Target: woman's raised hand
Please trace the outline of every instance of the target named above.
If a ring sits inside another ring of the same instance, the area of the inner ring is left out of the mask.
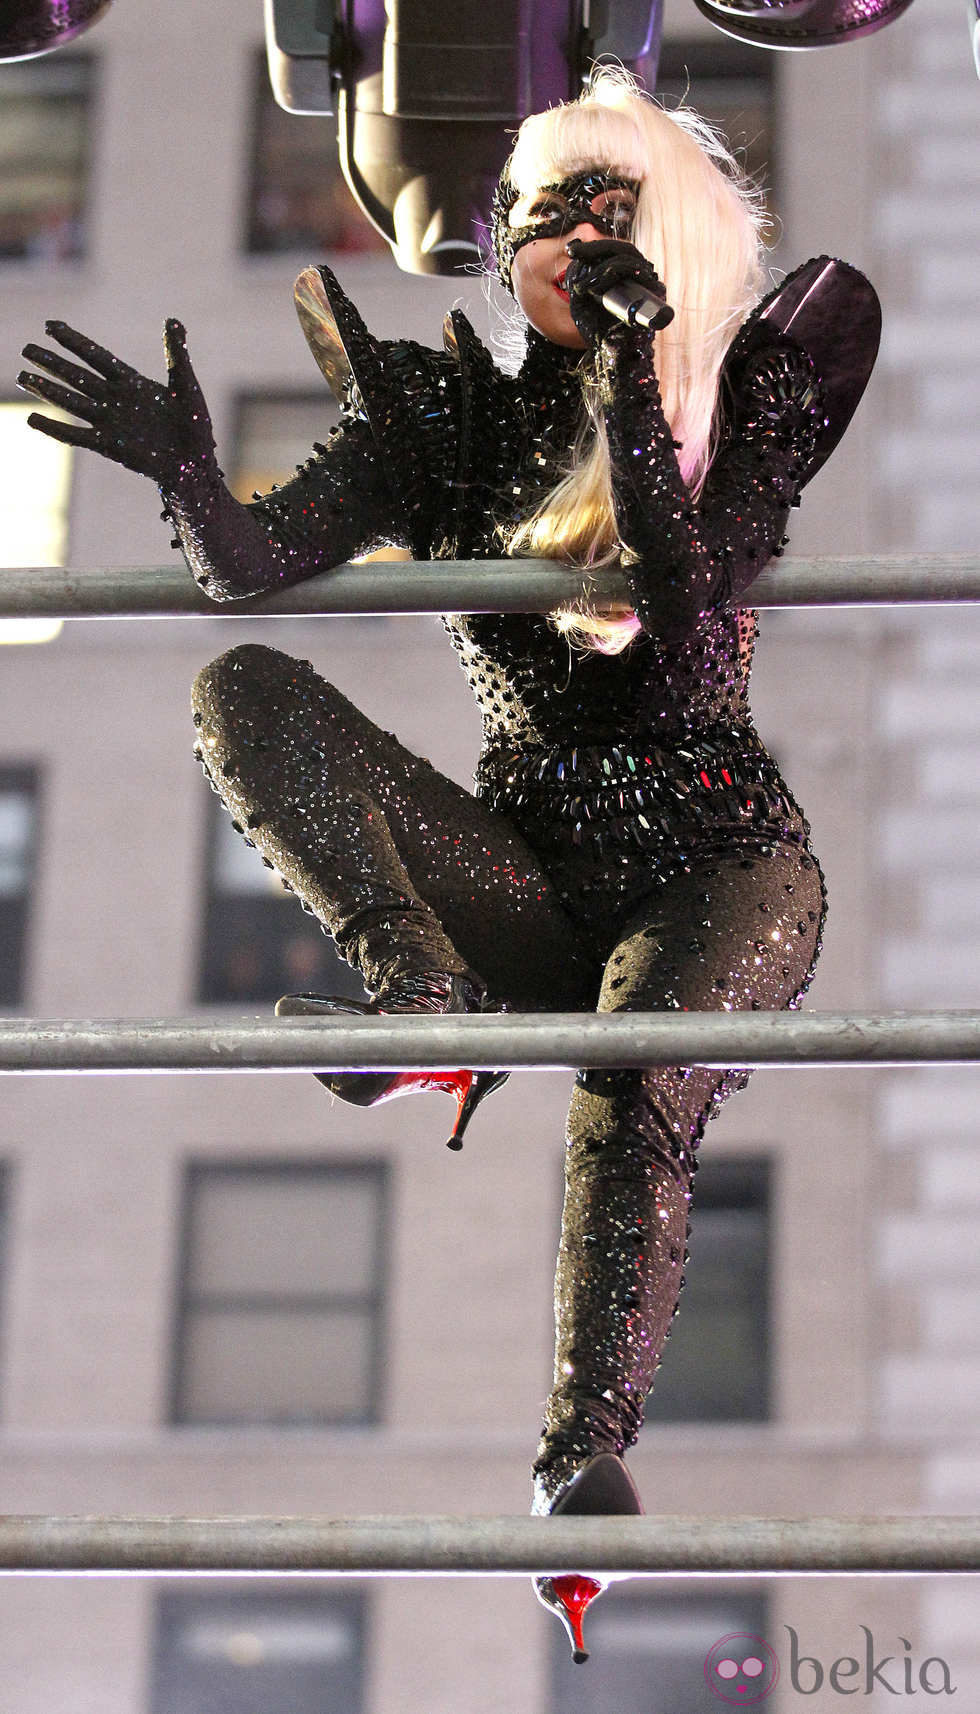
[[[565,287],[568,292],[570,312],[578,333],[591,345],[601,341],[617,323],[601,303],[602,295],[619,282],[631,282],[648,289],[654,297],[665,298],[664,288],[652,263],[629,241],[606,237],[590,241],[571,237],[566,247],[571,260],[565,276]]]
[[[30,426],[66,444],[89,448],[137,473],[150,477],[165,490],[175,490],[188,467],[216,466],[210,417],[186,350],[186,334],[181,322],[171,319],[165,323],[164,342],[168,373],[166,384],[147,378],[99,345],[59,320],[45,323],[46,334],[88,367],[32,343],[24,347],[23,355],[33,367],[17,376],[20,388],[82,420],[81,424],[67,423],[33,412],[28,419]]]

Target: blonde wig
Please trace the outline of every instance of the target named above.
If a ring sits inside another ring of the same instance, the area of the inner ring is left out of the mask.
[[[514,190],[521,195],[598,165],[640,184],[631,241],[656,267],[676,316],[655,338],[654,357],[666,419],[679,449],[680,474],[697,497],[713,455],[720,366],[734,334],[762,291],[761,196],[707,122],[690,109],[664,110],[622,68],[600,67],[579,99],[528,118],[519,130],[508,170]],[[568,472],[507,544],[511,553],[556,558],[587,568],[613,563],[621,550],[615,524],[609,452],[594,375],[584,370],[584,416]],[[579,605],[552,614],[554,624],[587,647],[619,653],[641,628],[634,613],[599,614]]]

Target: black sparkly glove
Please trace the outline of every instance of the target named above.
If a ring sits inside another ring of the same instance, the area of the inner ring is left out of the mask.
[[[666,294],[654,267],[631,242],[610,238],[588,241],[572,238],[566,247],[571,261],[565,276],[565,287],[569,294],[571,315],[577,330],[588,345],[597,345],[618,323],[602,305],[601,297],[610,287],[624,281],[644,287],[656,297],[664,299]]]
[[[28,419],[30,426],[63,443],[91,449],[137,473],[150,477],[162,488],[175,492],[188,472],[218,474],[209,414],[186,350],[186,333],[180,322],[170,319],[165,324],[164,343],[169,375],[166,384],[149,379],[62,321],[47,321],[45,332],[90,367],[85,368],[55,352],[28,343],[22,356],[47,374],[24,371],[17,377],[21,389],[82,419],[84,426],[65,423],[33,412]]]

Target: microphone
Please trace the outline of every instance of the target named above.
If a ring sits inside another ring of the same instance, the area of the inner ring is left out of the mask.
[[[667,326],[674,318],[674,310],[665,300],[646,287],[631,281],[621,281],[615,283],[600,295],[595,293],[605,310],[621,322],[653,331],[657,331]]]

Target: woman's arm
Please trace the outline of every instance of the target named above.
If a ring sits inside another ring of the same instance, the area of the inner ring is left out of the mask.
[[[679,470],[676,447],[663,412],[648,336],[623,328],[606,341],[603,348],[605,416],[610,445],[617,523],[627,552],[624,560],[637,613],[646,631],[670,641],[683,639],[712,613],[733,602],[782,548],[789,509],[796,502],[824,420],[818,381],[811,358],[786,335],[751,357],[732,386],[724,439],[710,467],[699,501],[695,504]]]
[[[227,600],[289,587],[378,547],[408,545],[392,523],[393,507],[370,430],[364,419],[348,418],[286,483],[245,506],[234,499],[219,476],[187,466],[172,486],[161,488],[164,512],[176,528],[174,546],[180,546],[193,576],[212,600]]]
[[[573,240],[568,247],[573,260],[566,277],[573,315],[580,332],[596,350],[604,419],[609,441],[616,517],[635,609],[646,632],[669,641],[681,641],[712,613],[730,603],[782,548],[788,508],[797,500],[824,419],[818,379],[811,358],[793,339],[773,328],[726,376],[728,395],[725,434],[696,504],[679,469],[676,446],[661,403],[652,333],[613,322],[598,302],[608,280],[632,279],[662,297],[664,291],[651,264],[628,242],[610,240],[586,244]]]
[[[228,491],[216,460],[210,418],[187,353],[183,326],[168,320],[165,331],[168,383],[155,383],[62,322],[47,322],[46,332],[88,367],[31,344],[23,355],[42,372],[26,371],[18,379],[24,389],[82,419],[83,427],[32,414],[30,425],[67,444],[89,448],[156,482],[191,571],[210,597],[220,600],[253,595],[296,583],[382,543],[401,542],[392,522],[393,507],[366,422],[351,417],[284,487],[248,506],[238,503]]]

